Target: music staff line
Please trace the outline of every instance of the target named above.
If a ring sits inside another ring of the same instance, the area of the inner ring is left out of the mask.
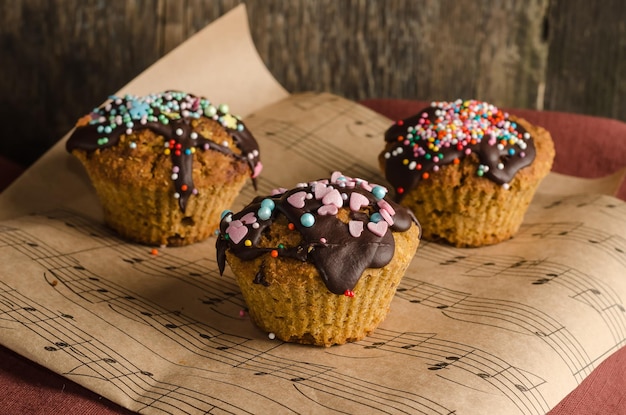
[[[270,354],[242,344],[221,344],[207,352],[207,341],[215,341],[216,337],[222,339],[228,337],[214,332],[214,336],[198,336],[203,342],[194,345],[196,351],[201,351],[207,359],[216,360],[216,351],[221,351],[230,361],[231,368],[241,368],[255,371],[255,374],[271,374],[275,377],[293,382],[297,380],[299,387],[307,386],[312,389],[330,394],[341,392],[344,397],[362,396],[361,404],[388,414],[391,408],[401,408],[400,413],[408,413],[421,412],[427,414],[449,413],[446,411],[431,411],[432,404],[420,404],[429,400],[416,394],[386,387],[380,384],[376,385],[380,393],[379,397],[373,396],[371,392],[372,384],[365,388],[358,385],[366,381],[336,373],[327,379],[328,384],[320,383],[315,379],[330,368],[319,369],[319,365],[313,365],[300,362],[289,362],[282,358],[274,358]],[[81,267],[69,267],[63,262],[64,267],[56,269],[54,274],[58,282],[54,287],[57,291],[67,285],[69,292],[74,292],[65,277],[76,278],[76,270],[86,272],[83,283],[96,284],[83,291],[82,299],[89,298],[83,294],[87,292],[97,293],[97,300],[106,302],[119,310],[120,304],[129,305],[139,302],[143,303],[141,308],[133,310],[129,307],[125,311],[134,311],[131,321],[135,324],[139,316],[144,319],[167,316],[160,324],[152,323],[152,328],[158,328],[162,333],[166,332],[171,338],[173,332],[177,338],[188,337],[189,333],[184,333],[185,329],[193,329],[197,327],[197,322],[191,321],[181,313],[164,311],[152,303],[152,311],[146,311],[145,303],[150,302],[128,292],[118,292],[101,286],[105,279]],[[96,317],[100,318],[99,314],[82,307]],[[398,402],[388,399],[394,395],[398,396]],[[184,350],[191,350],[188,341],[184,346]],[[72,270],[66,275],[65,270]],[[36,247],[45,245],[40,243]],[[316,369],[311,373],[312,368]]]
[[[578,383],[582,381],[590,372],[588,365],[591,360],[578,340],[563,326],[549,316],[532,307],[520,303],[504,300],[477,297],[470,294],[457,292],[410,278],[405,277],[398,288],[398,296],[412,303],[441,310],[442,314],[452,319],[499,329],[533,336],[542,340],[555,351],[555,355],[563,360]]]
[[[523,224],[515,238],[522,241],[524,238],[533,239],[554,239],[578,242],[583,244],[588,247],[592,247],[601,251],[615,259],[621,264],[626,266],[626,239],[619,235],[611,234],[587,226],[580,222],[547,222],[545,223],[529,223]]]
[[[623,341],[626,337],[626,314],[623,301],[611,287],[600,279],[552,260],[542,259],[530,259],[519,256],[498,255],[463,252],[461,256],[459,250],[425,243],[420,248],[423,254],[419,260],[434,262],[443,267],[455,266],[463,269],[463,274],[470,277],[493,278],[503,277],[516,278],[526,278],[535,286],[541,286],[547,284],[557,285],[567,290],[569,298],[579,301],[594,309],[603,321],[616,342]]]
[[[119,253],[120,259],[145,275],[179,281],[197,288],[202,295],[198,300],[202,303],[211,306],[223,303],[231,303],[236,309],[231,315],[246,307],[233,280],[219,275],[214,258],[203,258],[190,262],[177,257],[169,253],[168,249],[161,250],[157,256],[153,255],[143,246],[122,243],[117,236],[106,228],[80,216],[68,216],[66,211],[55,214],[47,214],[48,219],[61,219],[65,225],[86,236],[96,237],[101,245]],[[44,265],[53,271],[60,267],[51,262]],[[74,267],[77,273],[82,270],[73,264],[66,264]],[[84,292],[91,292],[87,288]]]
[[[219,397],[213,396],[159,380],[149,371],[138,367],[115,350],[78,327],[73,316],[54,311],[26,297],[3,282],[0,282],[0,293],[3,317],[29,329],[31,333],[46,345],[44,349],[51,353],[63,352],[65,364],[72,367],[64,375],[68,376],[87,377],[100,380],[114,387],[122,394],[140,405],[138,412],[157,413],[187,413],[192,414],[202,411],[206,413],[218,408],[227,413],[254,413],[229,403],[221,401]]]
[[[361,160],[355,159],[354,155],[350,155],[340,148],[332,141],[314,131],[308,131],[299,127],[283,121],[272,119],[266,119],[263,123],[255,128],[264,130],[264,135],[268,140],[276,141],[287,151],[327,171],[329,166],[333,166],[333,170],[339,170],[343,173],[353,177],[358,177],[373,181],[383,182],[383,180],[379,172],[371,165]],[[311,151],[311,142],[323,149],[323,157],[317,157]]]
[[[469,388],[487,393],[491,390],[496,390],[500,394],[507,397],[523,414],[538,413],[544,414],[549,408],[545,399],[539,390],[540,386],[546,383],[544,379],[515,367],[496,356],[472,346],[440,338],[434,333],[397,332],[380,327],[368,337],[351,347],[360,347],[376,351],[383,350],[425,362],[429,371],[436,373],[456,368],[466,375],[460,383]],[[491,387],[485,390],[485,383]]]
[[[350,119],[353,123],[345,125],[346,131],[355,137],[366,138],[377,140],[384,136],[384,133],[392,123],[384,117],[361,105],[354,105],[354,103],[325,93],[304,93],[306,94],[295,95],[291,100],[292,106],[306,112],[310,112],[311,110],[322,111],[327,114],[327,121],[324,125],[330,124],[335,120],[341,120]],[[363,131],[355,131],[355,129],[363,129]]]
[[[614,197],[605,195],[595,195],[584,194],[580,195],[574,195],[560,198],[548,204],[543,206],[544,211],[562,207],[574,207],[578,209],[591,208],[595,212],[599,212],[622,223],[626,222],[626,204],[616,202]]]

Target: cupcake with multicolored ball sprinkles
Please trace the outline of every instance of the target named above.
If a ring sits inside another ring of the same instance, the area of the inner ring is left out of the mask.
[[[475,100],[457,100],[452,102],[436,102],[411,117],[395,122],[385,133],[386,146],[379,156],[380,166],[395,193],[395,200],[413,211],[423,227],[423,239],[448,243],[458,247],[476,247],[498,243],[510,239],[518,231],[528,207],[541,181],[550,172],[555,154],[554,146],[549,131],[507,113],[488,103]]]
[[[239,212],[224,212],[216,245],[218,266],[222,274],[228,263],[240,287],[251,317],[258,327],[284,341],[323,346],[358,341],[374,330],[387,315],[397,287],[416,251],[420,240],[420,225],[411,211],[388,199],[386,187],[334,172],[330,178],[299,184],[292,189],[278,188],[266,197],[258,197]]]
[[[214,233],[219,223],[221,212],[230,206],[246,182],[257,177],[262,169],[257,142],[241,120],[231,113],[227,105],[217,105],[205,98],[180,91],[168,91],[144,96],[112,96],[102,105],[80,119],[66,144],[67,150],[79,159],[85,168],[102,205],[105,223],[126,239],[150,245],[165,246],[180,246],[202,241]]]

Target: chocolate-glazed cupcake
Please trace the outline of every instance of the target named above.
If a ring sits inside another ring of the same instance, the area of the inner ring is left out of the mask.
[[[549,131],[512,116],[485,102],[457,100],[453,102],[433,102],[431,106],[406,119],[398,121],[385,132],[386,145],[379,157],[380,166],[395,191],[395,200],[413,211],[423,227],[423,238],[432,241],[443,241],[459,247],[474,247],[497,243],[511,238],[519,229],[526,211],[540,182],[550,171],[555,154],[553,143]]]
[[[326,346],[359,340],[375,329],[387,314],[396,289],[419,244],[420,230],[419,224],[411,212],[386,198],[387,188],[336,172],[328,179],[300,184],[292,189],[277,189],[269,196],[256,198],[239,213],[225,212],[216,246],[220,272],[224,272],[226,261],[235,275],[254,322],[262,329],[285,341]]]
[[[65,148],[82,162],[102,204],[105,222],[125,238],[150,245],[185,245],[205,239],[217,229],[221,212],[230,206],[248,179],[256,177],[262,169],[257,142],[239,119],[231,114],[226,105],[216,106],[205,98],[178,91],[170,91],[141,97],[129,95],[122,97],[112,96],[105,104],[80,119]]]

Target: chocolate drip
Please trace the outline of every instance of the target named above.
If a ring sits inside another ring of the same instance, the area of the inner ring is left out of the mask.
[[[477,155],[480,163],[476,173],[506,187],[519,170],[531,164],[535,157],[535,147],[531,136],[523,127],[508,119],[508,115],[489,104],[476,101],[458,101],[451,103],[436,103],[415,115],[397,122],[385,132],[386,148],[382,155],[385,159],[385,173],[387,179],[396,189],[395,201],[400,201],[406,193],[417,186],[427,175],[443,166],[459,161],[473,153]]]
[[[169,91],[140,98],[128,94],[122,98],[114,96],[103,107],[97,108],[83,120],[84,125],[78,125],[66,144],[67,151],[78,149],[90,152],[118,145],[121,136],[145,129],[150,130],[165,140],[165,150],[169,152],[175,171],[173,177],[174,185],[180,208],[184,213],[189,196],[196,193],[192,177],[194,151],[211,149],[247,162],[252,172],[252,178],[256,189],[255,178],[260,170],[258,144],[242,122],[229,113],[227,106],[216,107],[204,98],[176,91]],[[227,131],[242,154],[237,154],[227,147],[202,136],[192,127],[192,121],[201,117],[210,118],[221,124]]]
[[[394,255],[395,245],[391,231],[407,231],[413,223],[419,224],[410,211],[384,198],[386,188],[336,174],[329,180],[320,180],[264,198],[257,198],[240,212],[226,214],[220,223],[220,234],[216,243],[218,263],[221,274],[225,267],[225,253],[228,249],[241,260],[250,260],[273,251],[279,257],[287,257],[302,261],[309,261],[315,265],[328,289],[335,294],[341,294],[353,289],[366,268],[380,268],[388,264]],[[263,232],[283,215],[301,236],[301,242],[296,246],[259,247]],[[349,224],[342,221],[337,214],[340,209],[349,209]]]

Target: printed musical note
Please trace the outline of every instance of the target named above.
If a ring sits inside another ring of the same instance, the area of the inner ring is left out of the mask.
[[[563,207],[567,208],[572,207],[579,209],[590,208],[596,213],[599,212],[606,216],[622,222],[626,221],[626,206],[622,203],[616,203],[614,199],[604,195],[583,194],[579,195],[574,195],[555,200],[544,206],[544,209],[549,210],[559,207]]]
[[[370,337],[358,343],[365,346],[375,345],[375,350],[382,350],[401,355],[405,361],[410,358],[425,362],[425,370],[452,382],[461,384],[466,387],[491,393],[496,392],[504,396],[525,413],[544,413],[547,409],[547,404],[539,389],[546,381],[540,377],[528,372],[512,366],[496,356],[475,347],[443,339],[433,333],[400,333],[387,330],[379,329]],[[460,371],[456,376],[451,371]]]
[[[484,278],[522,278],[531,281],[531,285],[540,286],[548,284],[558,285],[569,297],[579,301],[583,298],[578,292],[600,292],[604,295],[585,296],[584,302],[599,314],[616,342],[626,338],[626,316],[618,310],[624,308],[624,301],[608,286],[598,278],[571,267],[546,259],[533,259],[519,256],[501,255],[486,255],[474,253],[459,256],[456,250],[431,244],[424,244],[421,248],[424,260],[448,267],[457,267],[464,276]],[[469,294],[434,286],[407,276],[403,280],[398,290],[401,297],[405,291],[411,291],[411,302],[427,301],[426,305],[443,309],[466,298]],[[551,329],[545,330],[535,330],[540,333],[553,332]],[[436,304],[431,303],[433,298],[440,302]]]
[[[598,249],[609,255],[626,266],[626,239],[622,236],[610,234],[602,231],[585,226],[581,223],[569,222],[562,222],[560,223],[542,223],[526,224],[522,226],[516,238],[520,239],[526,237],[543,239],[550,238],[556,238],[564,240],[577,242],[593,248]]]

